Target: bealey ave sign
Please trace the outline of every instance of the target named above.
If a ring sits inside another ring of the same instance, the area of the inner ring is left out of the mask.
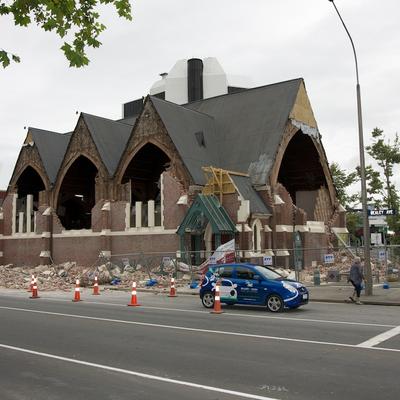
[[[368,215],[371,216],[391,216],[396,214],[396,210],[392,209],[376,209],[372,210],[368,210]]]
[[[368,209],[368,216],[389,216],[396,215],[396,210],[392,209]],[[350,212],[361,212],[364,210],[360,209],[351,209]]]

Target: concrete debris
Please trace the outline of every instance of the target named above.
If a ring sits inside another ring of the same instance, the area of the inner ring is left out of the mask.
[[[134,279],[137,283],[137,287],[146,287],[146,283],[151,279],[156,279],[158,288],[168,288],[170,284],[170,277],[177,272],[176,286],[186,286],[194,279],[199,279],[200,275],[194,272],[190,274],[190,268],[187,264],[181,263],[163,266],[150,267],[138,264],[134,266],[127,265],[121,267],[110,262],[105,264],[88,268],[72,262],[67,262],[57,265],[41,265],[33,267],[15,267],[11,264],[7,265],[0,265],[0,288],[24,289],[28,289],[31,281],[31,276],[34,275],[37,279],[39,290],[70,290],[74,287],[76,279],[79,279],[81,287],[86,287],[94,285],[94,277],[97,276],[99,285],[107,285],[111,283],[116,284],[120,287],[130,288]]]
[[[193,266],[180,262],[170,261],[162,264],[156,263],[128,265],[118,265],[111,262],[96,266],[88,267],[78,265],[74,262],[67,262],[57,265],[43,265],[28,267],[15,267],[11,264],[7,265],[0,265],[0,287],[19,289],[28,289],[33,274],[37,278],[40,290],[65,290],[69,291],[74,287],[76,279],[80,279],[80,283],[82,287],[92,286],[97,275],[99,285],[107,285],[111,283],[129,289],[135,279],[138,288],[146,287],[149,280],[153,279],[157,281],[156,287],[163,291],[168,290],[171,276],[176,276],[175,284],[177,288],[187,286],[193,281],[197,281],[202,277],[198,267]],[[314,275],[318,271],[321,283],[338,282],[346,282],[353,258],[343,251],[334,252],[335,264],[324,264],[318,263],[299,272],[299,280],[306,284],[312,284],[314,280]],[[391,277],[390,272],[394,271],[397,275],[393,275],[393,279],[399,280],[398,265],[387,268],[382,262],[372,258],[372,270],[374,282],[382,283]],[[277,272],[289,279],[295,279],[294,269],[276,268]]]

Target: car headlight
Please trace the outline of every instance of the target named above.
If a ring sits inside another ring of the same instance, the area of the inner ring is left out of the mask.
[[[297,290],[292,286],[284,282],[282,283],[284,288],[294,294],[297,293]]]

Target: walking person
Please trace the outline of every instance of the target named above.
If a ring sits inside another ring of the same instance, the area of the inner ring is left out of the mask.
[[[360,297],[362,286],[362,282],[364,279],[364,277],[361,265],[361,261],[360,257],[355,257],[353,264],[351,265],[350,272],[348,280],[353,285],[354,289],[352,296],[349,297],[349,299],[357,304],[362,304],[360,301]]]

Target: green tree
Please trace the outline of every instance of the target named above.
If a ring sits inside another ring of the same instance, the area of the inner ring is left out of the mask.
[[[347,189],[359,179],[356,171],[348,173],[343,169],[341,169],[338,163],[335,162],[330,165],[331,174],[336,191],[337,197],[341,205],[346,208],[351,208],[358,198],[356,194],[350,195]]]
[[[65,38],[69,35],[73,35],[70,41],[65,41],[61,48],[72,67],[81,67],[88,64],[89,60],[86,54],[86,48],[91,47],[96,48],[102,44],[98,39],[99,35],[107,28],[99,21],[100,15],[98,11],[98,6],[110,4],[114,6],[119,16],[128,20],[132,20],[130,0],[45,0],[41,1],[35,0],[30,1],[22,0],[0,1],[0,16],[12,16],[14,20],[14,25],[27,27],[31,24],[35,24],[46,31],[53,31],[61,38]],[[20,62],[20,57],[4,49],[0,49],[0,63],[4,68],[8,66],[11,61]]]
[[[397,133],[392,144],[389,138],[387,140],[382,129],[376,128],[371,133],[373,141],[372,145],[365,147],[368,153],[377,163],[382,170],[385,181],[383,195],[383,204],[389,208],[397,208],[398,204],[398,194],[392,181],[393,175],[393,168],[395,165],[400,163],[400,145]]]
[[[365,168],[365,175],[367,190],[367,201],[369,205],[373,205],[376,209],[382,206],[383,187],[383,183],[381,179],[380,173],[373,168],[372,165],[367,165]],[[361,178],[360,167],[357,165],[356,170],[359,179]],[[361,191],[357,195],[358,202],[361,203]]]

